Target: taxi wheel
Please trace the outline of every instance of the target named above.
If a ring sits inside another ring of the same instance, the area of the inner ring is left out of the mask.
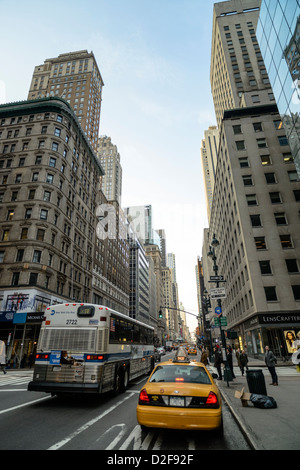
[[[215,435],[218,437],[223,437],[224,433],[223,419],[222,417],[220,426],[219,428],[215,430]]]

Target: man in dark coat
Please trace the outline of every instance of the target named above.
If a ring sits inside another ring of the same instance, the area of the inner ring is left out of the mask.
[[[217,369],[219,377],[218,376],[218,380],[222,380],[221,363],[223,362],[222,358],[222,354],[219,347],[218,346],[214,348],[214,354],[215,356],[214,361],[214,365]]]
[[[273,385],[277,386],[278,384],[278,377],[275,369],[275,365],[277,361],[275,356],[273,353],[269,348],[269,346],[265,346],[265,362],[268,368],[272,378],[272,384],[269,385]]]

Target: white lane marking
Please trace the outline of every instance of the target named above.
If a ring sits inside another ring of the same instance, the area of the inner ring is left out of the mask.
[[[137,450],[141,449],[141,429],[139,425],[136,425],[135,427],[127,438],[122,445],[119,450],[126,450],[131,442],[133,439],[134,441],[133,450]]]
[[[115,428],[120,427],[121,427],[121,431],[119,433],[111,443],[107,446],[105,450],[110,450],[114,448],[117,443],[121,440],[124,435],[126,431],[126,424],[122,423],[123,424],[118,424],[111,427],[107,430],[106,429],[105,433],[100,436],[97,440],[97,441],[103,438],[103,436],[104,436]]]
[[[46,397],[45,397],[29,402],[10,408],[0,411],[0,414],[3,414],[8,412],[13,411],[20,408],[25,407],[30,405],[50,398],[53,398],[48,396]]]
[[[131,398],[134,394],[133,392],[132,394],[128,394],[125,398],[109,408],[101,414],[95,418],[91,420],[79,428],[68,436],[57,443],[51,446],[48,450],[57,450],[65,445],[75,437],[93,425],[98,421],[108,414],[113,411],[120,405],[124,403],[127,399]]]
[[[26,389],[10,389],[0,390],[0,392],[15,392],[24,391],[28,391],[27,387]]]
[[[164,433],[165,435],[164,431],[161,431],[158,436],[154,444],[153,449],[154,450],[160,450],[163,443]]]

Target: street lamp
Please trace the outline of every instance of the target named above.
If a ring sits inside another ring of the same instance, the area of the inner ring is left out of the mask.
[[[228,362],[226,348],[226,344],[225,333],[221,325],[221,318],[220,320],[220,325],[219,325],[222,343],[222,348],[224,363],[224,380],[227,380],[227,385],[229,388],[229,380],[233,380],[231,371],[229,367]],[[219,246],[219,242],[216,238],[214,233],[211,243],[207,256],[211,257],[213,261],[213,268],[217,280],[218,273],[218,267],[216,261],[215,247]],[[220,319],[222,316],[222,308],[221,299],[217,299],[217,303],[219,308],[220,314]],[[220,281],[216,280],[216,286],[218,289]]]

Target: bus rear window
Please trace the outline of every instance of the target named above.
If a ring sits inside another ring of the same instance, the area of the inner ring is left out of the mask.
[[[95,310],[94,306],[82,305],[84,306],[79,306],[77,312],[78,317],[93,317],[95,312]]]

